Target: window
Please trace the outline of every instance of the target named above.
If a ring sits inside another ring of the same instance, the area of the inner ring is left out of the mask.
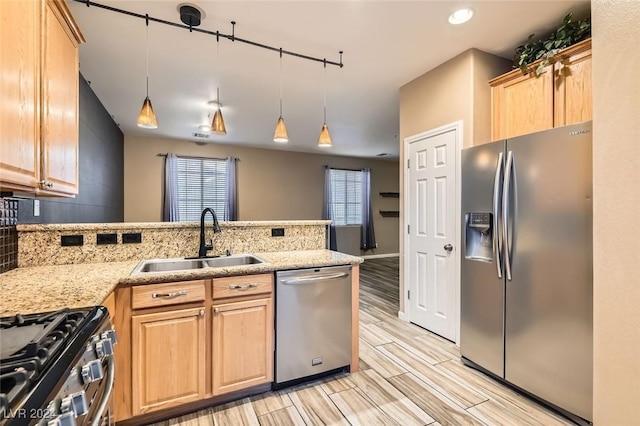
[[[357,171],[334,169],[330,170],[332,208],[334,224],[337,226],[358,225],[362,225],[362,210],[361,206],[362,200],[362,171]]]
[[[226,208],[227,164],[226,160],[202,158],[178,157],[177,162],[178,186],[178,213],[180,221],[199,221],[202,210],[207,207],[212,208],[220,221],[228,221],[228,213]]]

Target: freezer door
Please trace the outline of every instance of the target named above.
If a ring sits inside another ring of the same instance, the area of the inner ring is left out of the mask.
[[[493,203],[500,199],[501,167],[504,163],[503,152],[505,144],[501,141],[466,149],[462,153],[462,226],[463,232],[461,244],[461,305],[460,346],[462,356],[470,360],[500,377],[504,377],[504,280],[498,276],[499,266],[495,250],[483,252],[468,245],[481,242],[486,236],[475,233],[477,229],[472,222],[471,212],[481,218],[488,213],[491,220],[491,233],[501,228],[494,226],[495,210],[500,208]],[[496,235],[482,243],[491,244],[493,248],[500,244]]]
[[[510,249],[511,280],[506,279],[506,348],[505,359],[506,379],[519,387],[587,420],[592,420],[592,162],[590,123],[583,123],[507,140],[507,158],[511,152],[513,162],[511,188],[508,207],[507,245]]]

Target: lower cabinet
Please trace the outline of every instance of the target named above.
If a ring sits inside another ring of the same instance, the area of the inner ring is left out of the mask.
[[[149,314],[133,315],[131,319],[132,331],[132,399],[133,415],[143,414],[155,410],[199,400],[205,397],[205,354],[206,348],[205,335],[205,308],[181,309]]]
[[[274,326],[273,313],[273,301],[271,297],[265,298],[213,305],[212,334],[212,372],[213,396],[265,383],[271,382],[273,378],[273,330]]]

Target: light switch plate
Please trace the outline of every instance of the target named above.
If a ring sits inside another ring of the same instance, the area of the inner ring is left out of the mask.
[[[34,200],[33,203],[33,216],[35,217],[40,216],[40,200]]]

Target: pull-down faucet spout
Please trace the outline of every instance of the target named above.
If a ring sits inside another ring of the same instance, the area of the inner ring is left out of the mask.
[[[221,232],[221,228],[220,228],[216,214],[214,210],[210,208],[206,208],[201,212],[200,225],[200,239],[198,257],[202,258],[207,256],[207,252],[213,249],[213,240],[210,241],[210,244],[206,244],[205,237],[205,217],[207,212],[210,212],[213,218],[213,232],[217,233]]]

